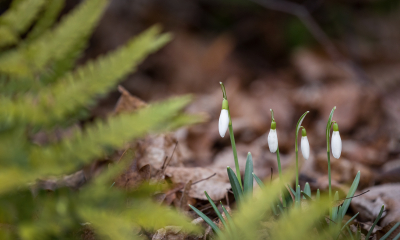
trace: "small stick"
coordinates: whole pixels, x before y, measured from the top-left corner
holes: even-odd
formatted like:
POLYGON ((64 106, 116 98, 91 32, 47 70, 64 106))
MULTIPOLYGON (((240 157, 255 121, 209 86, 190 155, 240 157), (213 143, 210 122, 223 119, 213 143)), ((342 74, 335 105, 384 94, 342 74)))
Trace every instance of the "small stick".
POLYGON ((172 159, 173 156, 178 144, 178 142, 176 142, 176 143, 170 158, 169 157, 169 161, 167 163, 168 156, 166 156, 166 157, 163 164, 161 168, 163 170, 167 167, 172 159))
MULTIPOLYGON (((192 183, 192 185, 194 185, 198 183, 209 179, 215 176, 217 174, 215 173, 210 176, 206 178, 198 180, 198 181, 192 183)), ((168 196, 183 189, 184 187, 185 186, 179 188, 178 187, 175 191, 171 192, 165 196, 168 196)))

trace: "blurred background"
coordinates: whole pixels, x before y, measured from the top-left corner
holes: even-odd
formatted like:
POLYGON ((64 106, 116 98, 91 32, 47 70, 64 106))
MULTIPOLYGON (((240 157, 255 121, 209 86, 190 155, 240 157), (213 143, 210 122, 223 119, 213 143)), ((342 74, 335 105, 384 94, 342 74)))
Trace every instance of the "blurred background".
MULTIPOLYGON (((326 185, 326 142, 325 131, 327 119, 333 106, 337 107, 333 119, 338 122, 343 142, 343 154, 339 160, 332 160, 335 182, 340 183, 352 181, 356 172, 362 170, 361 188, 381 183, 400 181, 400 30, 400 2, 393 0, 376 1, 371 0, 334 1, 310 0, 289 2, 266 0, 255 2, 244 0, 224 1, 195 0, 191 1, 135 0, 120 0, 111 2, 94 34, 80 63, 105 53, 125 43, 130 37, 155 24, 161 24, 164 30, 173 34, 174 38, 165 48, 149 57, 140 67, 139 71, 126 78, 122 84, 129 92, 147 102, 166 98, 173 95, 191 93, 195 95, 195 101, 187 110, 191 112, 205 112, 209 117, 208 122, 181 131, 178 136, 181 146, 186 145, 182 161, 185 166, 233 165, 229 137, 221 138, 216 130, 222 98, 219 81, 226 83, 236 140, 242 156, 251 150, 258 165, 258 174, 265 178, 271 173, 271 167, 276 171, 276 157, 267 151, 266 137, 271 123, 270 108, 275 111, 280 149, 285 167, 293 163, 295 128, 298 118, 306 111, 310 111, 303 123, 307 131, 312 151, 310 160, 302 165, 302 179, 313 182, 318 188, 326 185), (273 10, 280 9, 287 12, 273 10)), ((104 116, 113 109, 120 94, 116 91, 105 98, 92 110, 93 116, 104 116)), ((68 1, 64 13, 73 8, 80 1, 68 1)))
MULTIPOLYGON (((172 135, 179 143, 179 160, 171 162, 172 167, 203 167, 214 169, 234 166, 229 137, 221 138, 217 130, 222 98, 219 82, 225 82, 240 159, 243 167, 247 152, 252 151, 257 175, 266 180, 272 172, 277 173, 276 155, 269 153, 266 139, 271 121, 270 108, 275 111, 280 151, 284 168, 294 164, 294 149, 295 127, 298 119, 306 111, 310 111, 302 124, 307 130, 311 148, 311 157, 306 163, 300 155, 302 167, 301 180, 310 182, 312 188, 327 189, 326 136, 325 129, 331 108, 337 107, 333 119, 338 122, 343 144, 342 157, 338 160, 332 159, 333 183, 336 188, 352 182, 357 171, 362 170, 360 189, 384 183, 400 182, 400 30, 400 0, 304 0, 300 1, 262 0, 194 0, 188 1, 168 0, 115 0, 110 3, 78 64, 83 63, 119 47, 133 36, 155 24, 161 25, 165 32, 173 33, 173 40, 164 48, 151 56, 140 66, 139 70, 125 79, 121 85, 133 95, 147 102, 164 99, 171 96, 192 93, 196 98, 186 111, 194 113, 204 112, 209 118, 205 123, 182 129, 172 135)), ((90 112, 93 117, 104 117, 113 110, 121 93, 116 90, 100 100, 90 112)), ((81 1, 69 0, 62 13, 66 14, 81 1)), ((1 1, 1 11, 7 10, 9 1, 1 1)))

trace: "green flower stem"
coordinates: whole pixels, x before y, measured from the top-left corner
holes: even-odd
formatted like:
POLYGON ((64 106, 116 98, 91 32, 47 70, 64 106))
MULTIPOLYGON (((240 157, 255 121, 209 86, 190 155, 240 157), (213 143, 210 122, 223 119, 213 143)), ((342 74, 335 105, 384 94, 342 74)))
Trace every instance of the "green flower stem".
MULTIPOLYGON (((282 176, 281 165, 280 158, 279 149, 279 145, 277 148, 276 154, 277 152, 277 158, 278 168, 278 172, 281 183, 283 178, 282 176)), ((282 199, 283 207, 286 208, 286 199, 285 199, 283 194, 281 192, 282 196, 282 199)))
POLYGON ((280 159, 279 147, 278 145, 276 153, 277 155, 278 171, 279 177, 282 181, 283 176, 282 178, 281 164, 280 159))
POLYGON ((296 163, 296 186, 299 185, 299 174, 298 159, 298 148, 297 143, 298 145, 297 136, 297 132, 296 135, 296 139, 295 143, 296 145, 295 149, 296 163))
MULTIPOLYGON (((277 152, 276 150, 277 155, 277 159, 278 167, 279 178, 282 179, 281 163, 280 160, 279 148, 279 144, 278 143, 277 152)), ((272 121, 275 121, 274 117, 274 113, 272 109, 270 109, 271 113, 272 121)))
POLYGON ((296 126, 296 132, 295 145, 296 163, 296 186, 300 185, 299 184, 299 175, 298 158, 298 133, 300 129, 302 123, 305 117, 309 112, 309 110, 302 115, 298 121, 297 125, 296 126))
POLYGON ((238 160, 236 146, 233 131, 231 119, 229 109, 228 110, 230 122, 229 125, 229 130, 231 143, 234 157, 236 170, 236 174, 240 185, 243 190, 243 188, 241 178, 240 170, 238 160))
MULTIPOLYGON (((232 124, 232 120, 231 118, 229 106, 228 107, 229 123, 229 127, 228 125, 230 136, 231 144, 233 152, 235 164, 236 174, 237 178, 242 189, 243 189, 241 178, 240 170, 239 165, 237 154, 237 151, 234 136, 232 124)), ((227 100, 227 97, 225 87, 223 83, 221 81, 220 83, 223 95, 223 98, 227 100)))
MULTIPOLYGON (((336 110, 336 105, 332 110, 329 117, 326 130, 327 149, 328 168, 328 172, 329 190, 329 201, 333 200, 332 199, 331 180, 331 173, 330 154, 330 140, 329 142, 330 135, 330 131, 332 123, 332 119, 335 108, 336 110)), ((330 214, 331 219, 332 217, 332 210, 333 209, 329 208, 330 214)))
MULTIPOLYGON (((280 160, 279 145, 279 143, 277 149, 276 153, 277 155, 278 171, 279 177, 282 184, 283 186, 282 178, 283 180, 282 175, 281 164, 280 160)), ((286 208, 286 200, 284 196, 284 193, 283 195, 281 191, 282 199, 282 203, 284 208, 286 208)), ((274 115, 274 113, 272 109, 270 109, 271 113, 272 122, 275 122, 274 115)))

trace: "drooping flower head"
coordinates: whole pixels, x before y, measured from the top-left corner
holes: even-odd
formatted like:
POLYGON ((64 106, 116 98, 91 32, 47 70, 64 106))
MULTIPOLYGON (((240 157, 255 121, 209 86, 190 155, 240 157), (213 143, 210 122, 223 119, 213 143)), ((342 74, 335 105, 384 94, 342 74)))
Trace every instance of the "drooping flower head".
POLYGON ((268 142, 269 148, 271 152, 271 153, 275 153, 277 151, 278 145, 278 141, 276 129, 276 123, 273 119, 271 123, 271 127, 270 131, 268 135, 268 142))
POLYGON ((301 145, 301 149, 303 157, 307 160, 308 160, 310 153, 310 149, 309 142, 307 136, 306 131, 304 127, 302 127, 302 132, 301 145))
POLYGON ((331 142, 332 155, 338 160, 341 154, 342 148, 342 143, 341 138, 339 132, 338 124, 335 121, 333 125, 333 130, 331 142))
POLYGON ((219 133, 221 137, 224 137, 226 132, 228 128, 230 119, 229 120, 228 105, 228 101, 225 99, 223 99, 222 103, 222 107, 219 119, 219 133))

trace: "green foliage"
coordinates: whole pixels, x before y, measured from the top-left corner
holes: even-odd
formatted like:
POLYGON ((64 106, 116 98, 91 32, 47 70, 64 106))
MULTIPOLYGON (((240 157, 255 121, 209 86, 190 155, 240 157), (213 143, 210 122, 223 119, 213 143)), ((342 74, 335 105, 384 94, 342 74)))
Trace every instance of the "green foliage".
POLYGON ((378 215, 378 216, 371 227, 367 235, 366 234, 366 239, 370 239, 369 238, 374 229, 376 225, 380 219, 382 215, 385 208, 383 204, 381 208, 381 209, 378 215))
MULTIPOLYGON (((358 213, 343 225, 343 219, 349 207, 360 180, 360 171, 356 176, 342 205, 338 205, 339 195, 337 191, 332 202, 331 195, 329 138, 333 114, 336 107, 334 107, 329 117, 326 130, 327 136, 327 143, 329 182, 329 198, 321 198, 319 188, 313 201, 310 185, 306 183, 302 192, 299 183, 298 150, 298 134, 302 123, 308 111, 301 116, 296 126, 295 153, 296 151, 295 186, 296 190, 287 184, 292 179, 282 175, 280 167, 279 147, 277 147, 277 157, 279 173, 279 180, 274 184, 266 185, 254 174, 252 157, 249 152, 247 156, 243 188, 240 183, 240 175, 236 175, 230 167, 226 168, 233 193, 238 207, 233 219, 222 205, 222 208, 226 216, 226 221, 210 197, 205 193, 211 205, 225 229, 221 231, 213 221, 195 207, 190 206, 218 235, 219 239, 338 239, 342 235, 348 237, 342 233, 356 217, 358 213), (263 191, 253 198, 253 178, 263 191), (324 218, 329 211, 329 224, 324 218), (281 214, 277 212, 276 203, 281 214), (286 192, 290 193, 290 199, 285 196, 289 196, 286 192)), ((231 140, 233 150, 236 169, 239 169, 238 162, 235 154, 236 150, 235 143, 231 140)), ((227 103, 225 86, 220 82, 224 100, 227 103)), ((275 124, 274 113, 271 108, 272 123, 275 124)), ((230 137, 234 139, 232 127, 230 123, 230 137)), ((349 236, 353 239, 353 235, 349 230, 349 236)))
POLYGON ((36 133, 43 133, 50 136, 55 129, 68 128, 82 118, 87 107, 94 103, 96 98, 106 93, 116 85, 123 77, 132 72, 145 57, 165 45, 172 37, 168 34, 161 34, 159 27, 153 27, 131 40, 123 47, 71 71, 108 2, 104 0, 86 0, 55 24, 59 13, 63 7, 64 1, 20 0, 13 3, 8 11, 0 17, 0 47, 8 46, 7 50, 0 52, 0 183, 0 239, 77 239, 82 229, 93 229, 97 239, 139 239, 138 234, 141 229, 154 230, 170 225, 182 225, 187 232, 197 230, 183 216, 152 201, 151 196, 160 186, 146 185, 134 190, 122 190, 114 187, 110 188, 115 176, 125 169, 133 157, 130 151, 118 165, 110 165, 104 173, 86 184, 78 191, 60 186, 50 193, 41 189, 36 180, 72 173, 83 166, 107 155, 114 149, 122 148, 128 141, 143 136, 149 132, 156 133, 173 129, 184 125, 199 122, 200 117, 179 113, 191 100, 190 96, 176 97, 163 102, 152 104, 133 113, 124 113, 88 124, 82 129, 74 129, 68 137, 39 144, 33 140, 36 133), (39 12, 41 16, 34 22, 39 12))
POLYGON ((10 45, 18 42, 20 39, 19 35, 25 32, 37 15, 45 2, 45 0, 24 0, 12 5, 11 8, 7 12, 0 16, 0 47, 10 45))
POLYGON ((244 182, 244 187, 243 191, 245 195, 246 194, 252 195, 253 193, 253 174, 252 176, 253 170, 253 165, 252 156, 250 152, 249 152, 247 156, 245 171, 244 182))

